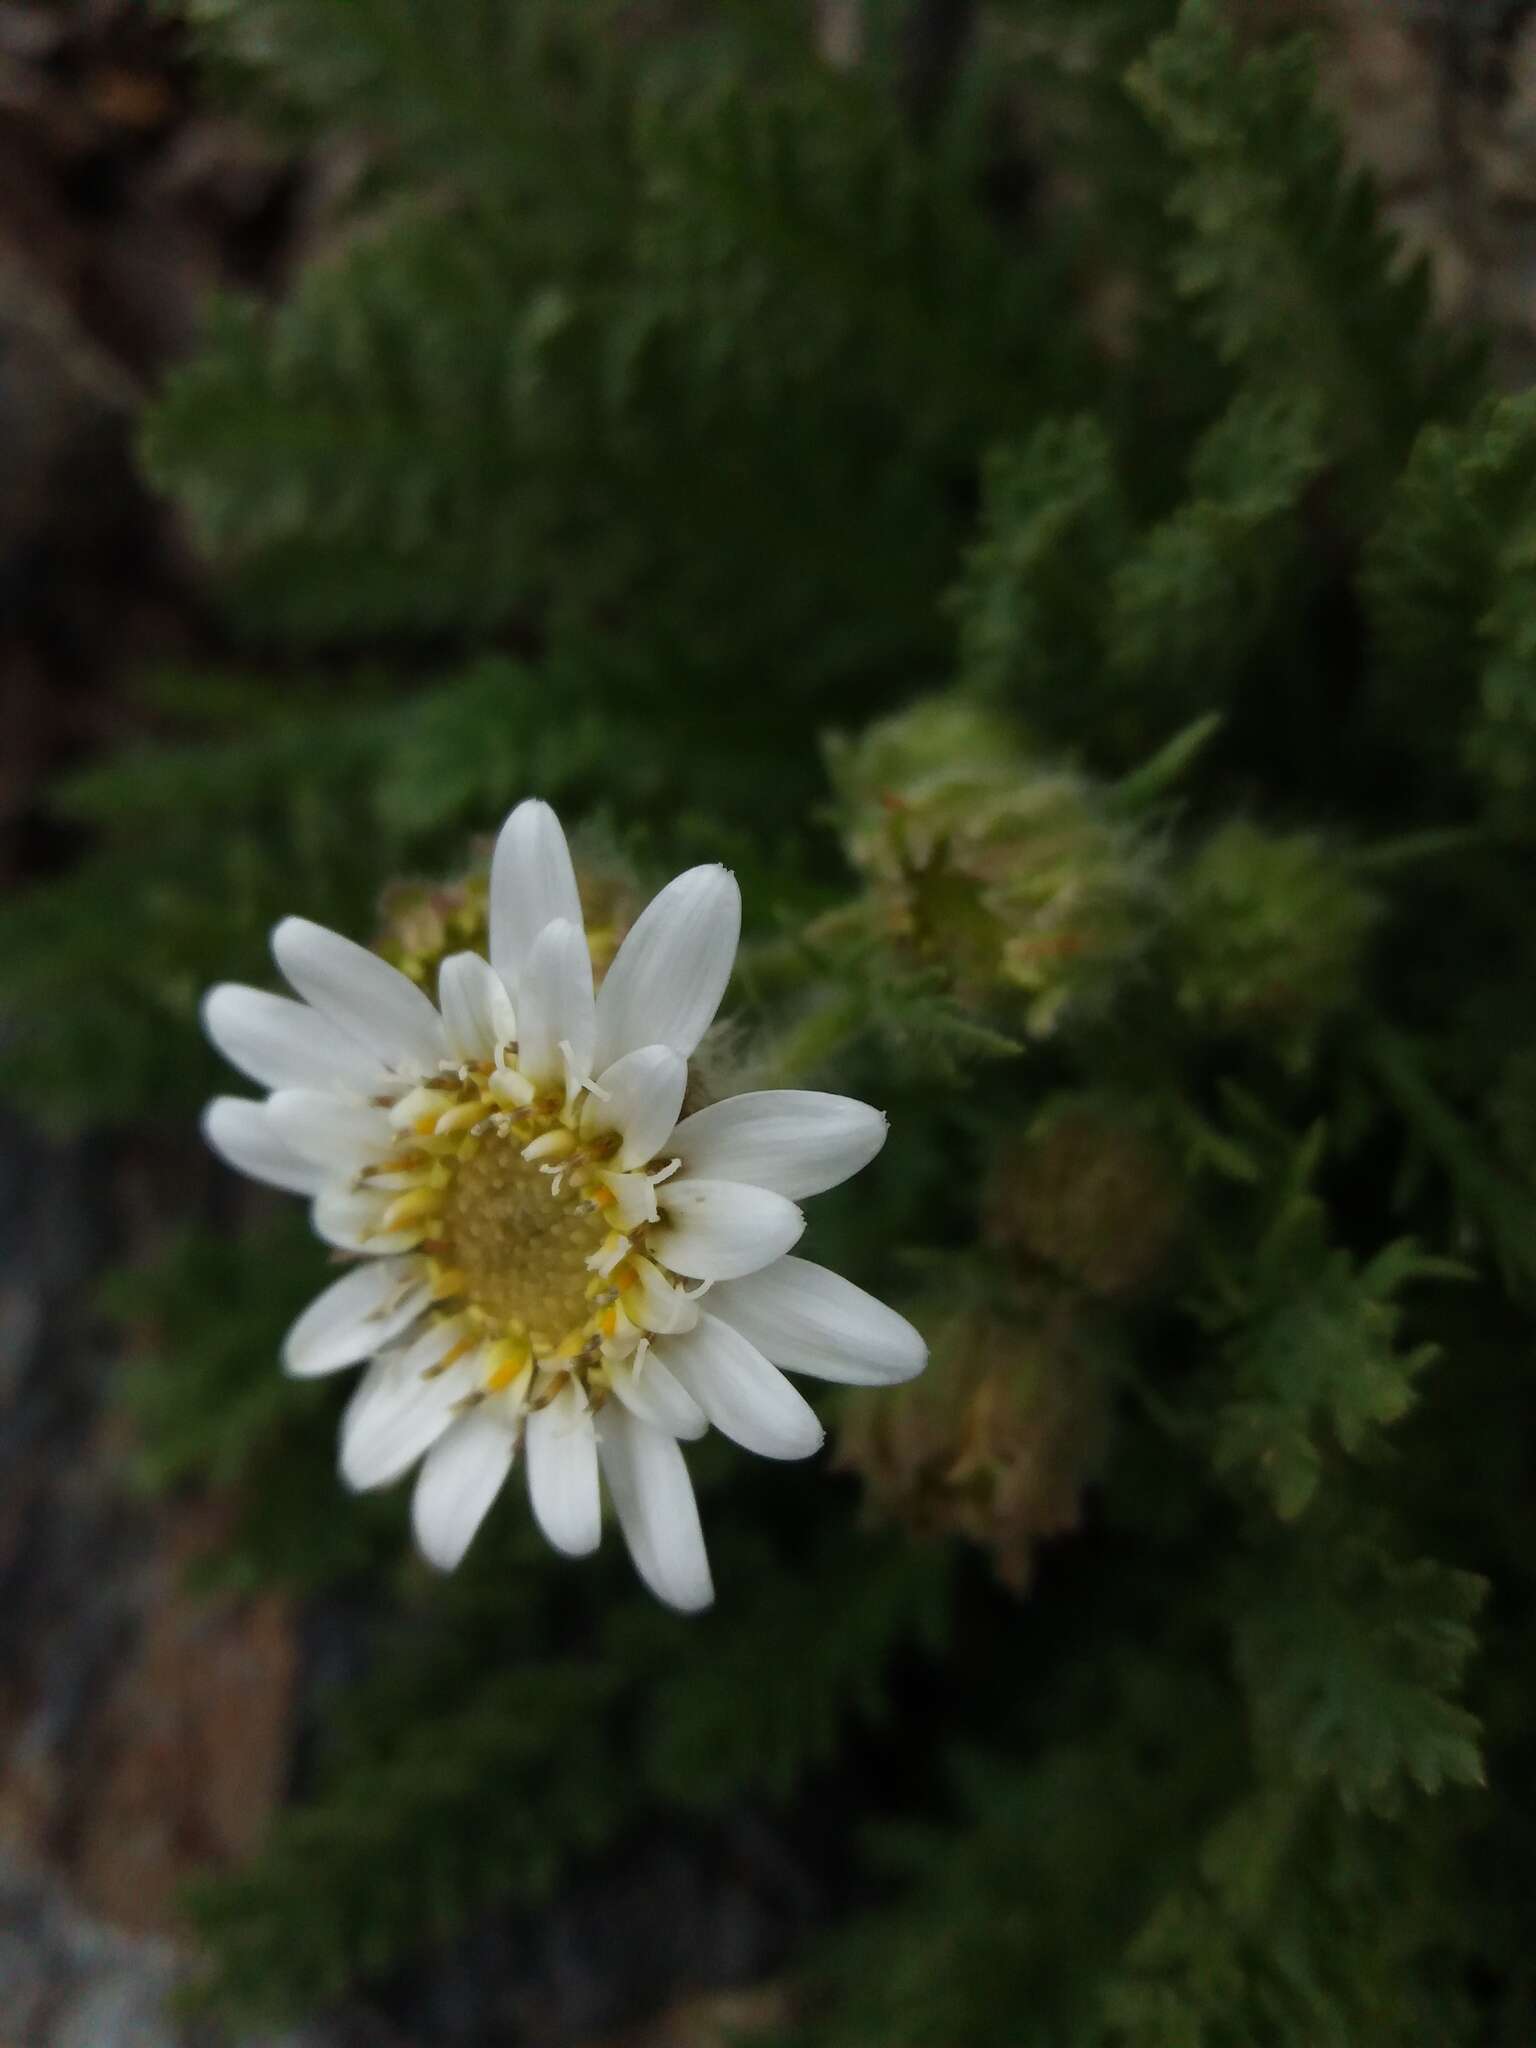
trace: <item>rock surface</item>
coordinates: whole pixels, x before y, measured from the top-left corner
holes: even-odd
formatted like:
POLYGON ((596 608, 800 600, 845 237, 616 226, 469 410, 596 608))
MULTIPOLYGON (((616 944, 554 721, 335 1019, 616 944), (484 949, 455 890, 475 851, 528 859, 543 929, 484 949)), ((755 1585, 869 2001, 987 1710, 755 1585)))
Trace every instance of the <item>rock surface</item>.
POLYGON ((1484 322, 1493 332, 1499 376, 1509 385, 1524 385, 1536 374, 1536 0, 1236 0, 1234 16, 1256 32, 1302 24, 1319 34, 1324 85, 1342 120, 1352 152, 1380 181, 1388 217, 1411 252, 1429 259, 1440 305, 1449 316, 1484 322))
POLYGON ((0 2043, 5 2048, 367 2048, 360 2041, 317 2029, 254 2033, 217 2040, 201 2026, 174 2016, 174 1996, 183 1969, 174 1949, 164 1941, 131 1938, 81 1913, 58 1882, 0 1852, 0 2043))

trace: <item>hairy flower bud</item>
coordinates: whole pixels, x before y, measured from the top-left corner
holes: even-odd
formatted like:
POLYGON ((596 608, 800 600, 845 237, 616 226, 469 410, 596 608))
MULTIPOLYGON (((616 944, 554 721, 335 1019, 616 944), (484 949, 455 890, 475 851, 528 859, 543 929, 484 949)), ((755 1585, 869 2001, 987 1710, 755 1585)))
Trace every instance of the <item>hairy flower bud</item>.
MULTIPOLYGON (((462 878, 439 884, 410 879, 389 884, 380 898, 380 925, 373 948, 428 992, 435 989, 442 959, 463 949, 483 953, 487 950, 490 846, 483 843, 471 868, 462 878)), ((596 855, 577 861, 576 876, 597 985, 642 906, 643 897, 633 873, 615 856, 596 855)))
POLYGON ((1377 903, 1322 837, 1309 833, 1276 834, 1237 820, 1214 833, 1173 882, 1174 981, 1180 1006, 1204 1026, 1260 1038, 1295 1068, 1308 1062, 1321 1026, 1354 999, 1366 944, 1378 916, 1377 903))
POLYGON ((1010 991, 1023 998, 1026 1028, 1035 1035, 1049 1035, 1068 1011, 1080 1013, 1102 1004, 1142 950, 1160 897, 1159 857, 1085 776, 1034 759, 1016 728, 984 709, 950 697, 924 701, 831 752, 848 854, 870 882, 891 935, 920 958, 946 967, 958 992, 975 1000, 1010 991))
POLYGON ((448 955, 463 950, 485 951, 488 916, 488 870, 484 863, 458 882, 434 884, 420 881, 401 881, 390 884, 380 896, 380 925, 373 948, 419 986, 435 989, 439 965, 448 955))

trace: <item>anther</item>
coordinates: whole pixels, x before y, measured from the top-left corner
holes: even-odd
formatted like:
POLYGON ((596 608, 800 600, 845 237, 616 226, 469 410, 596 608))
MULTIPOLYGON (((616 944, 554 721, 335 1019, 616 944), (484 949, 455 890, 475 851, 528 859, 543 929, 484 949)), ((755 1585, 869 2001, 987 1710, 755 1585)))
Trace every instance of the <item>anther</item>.
POLYGON ((381 1234, 386 1234, 423 1219, 437 1209, 439 1201, 438 1190, 429 1186, 419 1186, 399 1195, 384 1212, 379 1227, 381 1234))
POLYGON ((523 1109, 533 1102, 536 1092, 531 1082, 514 1068, 498 1068, 486 1082, 487 1091, 498 1102, 509 1109, 523 1109))
POLYGON ((570 1131, 560 1128, 548 1131, 523 1148, 522 1157, 531 1163, 537 1163, 569 1157, 576 1147, 575 1137, 570 1131))

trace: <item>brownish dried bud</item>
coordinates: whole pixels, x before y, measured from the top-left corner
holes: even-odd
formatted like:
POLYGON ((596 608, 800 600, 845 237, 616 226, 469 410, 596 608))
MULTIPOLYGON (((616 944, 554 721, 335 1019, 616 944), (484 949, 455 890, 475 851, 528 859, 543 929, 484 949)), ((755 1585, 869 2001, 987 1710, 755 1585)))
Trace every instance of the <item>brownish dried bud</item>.
POLYGON ((1079 1301, 1058 1288, 1021 1289, 1011 1304, 953 1313, 933 1330, 933 1356, 925 1376, 900 1389, 850 1396, 844 1406, 836 1463, 862 1476, 874 1511, 926 1536, 958 1535, 990 1552, 1000 1579, 1015 1592, 1027 1589, 1038 1543, 1079 1526, 1083 1490, 1103 1464, 1108 1418, 1103 1365, 1079 1301))
POLYGON ((1083 1098, 1070 1098, 1044 1115, 1018 1143, 1004 1146, 995 1165, 984 1206, 983 1229, 987 1243, 1027 1267, 1045 1265, 1105 1300, 1134 1296, 1153 1284, 1168 1262, 1182 1226, 1183 1194, 1173 1162, 1158 1142, 1112 1105, 1083 1098))

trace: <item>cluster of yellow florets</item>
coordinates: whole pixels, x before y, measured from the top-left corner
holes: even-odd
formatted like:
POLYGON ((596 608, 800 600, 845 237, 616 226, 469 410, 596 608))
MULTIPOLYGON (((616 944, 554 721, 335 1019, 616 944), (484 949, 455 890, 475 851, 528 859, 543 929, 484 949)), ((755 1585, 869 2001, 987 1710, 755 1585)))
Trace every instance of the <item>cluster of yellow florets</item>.
POLYGON ((621 1141, 610 1131, 584 1136, 563 1092, 536 1090, 507 1050, 500 1063, 475 1062, 421 1084, 391 1112, 403 1138, 400 1149, 364 1175, 394 1194, 376 1229, 425 1255, 438 1315, 463 1324, 458 1342, 437 1364, 438 1372, 482 1346, 487 1364, 483 1392, 551 1392, 561 1376, 573 1378, 597 1405, 605 1395, 607 1359, 631 1354, 646 1336, 642 1302, 645 1278, 670 1289, 672 1282, 642 1253, 647 1221, 634 1221, 621 1233, 610 1226, 617 1198, 603 1177, 621 1141))

